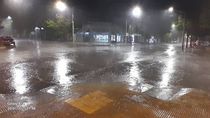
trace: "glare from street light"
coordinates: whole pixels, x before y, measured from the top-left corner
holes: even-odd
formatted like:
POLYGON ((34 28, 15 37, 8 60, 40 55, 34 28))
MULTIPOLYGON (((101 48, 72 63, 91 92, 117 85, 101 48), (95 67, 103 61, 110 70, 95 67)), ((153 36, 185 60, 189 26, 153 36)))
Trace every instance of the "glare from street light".
POLYGON ((168 12, 172 13, 174 10, 173 6, 172 8, 171 6, 168 10, 168 12))
POLYGON ((55 4, 56 9, 62 12, 66 10, 67 8, 66 2, 65 4, 63 1, 57 1, 55 4))
POLYGON ((12 17, 10 16, 7 17, 8 20, 12 20, 12 17))
POLYGON ((37 31, 41 29, 39 27, 35 27, 34 30, 37 31))
POLYGON ((171 26, 172 29, 175 29, 176 27, 175 23, 174 25, 173 23, 171 26))
POLYGON ((29 9, 33 6, 33 2, 31 2, 35 0, 2 0, 5 1, 5 5, 10 9, 15 11, 15 13, 22 14, 24 12, 29 12, 29 9))
POLYGON ((18 3, 22 3, 22 0, 12 0, 13 2, 18 3))
POLYGON ((21 2, 23 0, 12 0, 15 2, 21 2))
POLYGON ((142 14, 142 10, 139 6, 135 6, 137 7, 134 7, 132 11, 132 15, 137 18, 139 18, 142 14))

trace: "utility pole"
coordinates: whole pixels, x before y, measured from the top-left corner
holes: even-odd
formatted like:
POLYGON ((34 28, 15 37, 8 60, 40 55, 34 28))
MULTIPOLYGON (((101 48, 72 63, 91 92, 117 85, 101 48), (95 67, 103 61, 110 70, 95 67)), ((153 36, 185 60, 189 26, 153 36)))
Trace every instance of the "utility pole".
POLYGON ((128 36, 128 22, 126 18, 126 28, 125 39, 126 41, 125 42, 127 43, 128 38, 127 34, 128 36))
POLYGON ((182 51, 184 51, 184 47, 185 37, 185 30, 186 18, 185 14, 184 13, 184 17, 183 30, 183 35, 182 39, 183 37, 182 42, 182 51))
POLYGON ((74 43, 75 41, 75 36, 74 31, 75 33, 74 29, 75 31, 74 24, 74 13, 72 9, 72 39, 74 43))

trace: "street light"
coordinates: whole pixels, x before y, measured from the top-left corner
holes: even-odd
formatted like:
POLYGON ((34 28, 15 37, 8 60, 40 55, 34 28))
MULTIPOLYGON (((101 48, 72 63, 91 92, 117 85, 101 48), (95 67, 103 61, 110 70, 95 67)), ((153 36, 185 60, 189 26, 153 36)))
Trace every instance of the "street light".
POLYGON ((60 11, 60 12, 64 12, 67 8, 66 2, 65 4, 64 2, 59 0, 59 2, 58 0, 55 4, 56 9, 60 11))
MULTIPOLYGON (((184 50, 185 34, 186 22, 186 14, 185 13, 181 11, 175 10, 175 12, 181 14, 184 20, 183 26, 182 37, 182 50, 184 50)), ((174 7, 169 7, 168 11, 169 13, 173 13, 174 11, 174 7)), ((187 48, 187 45, 186 46, 187 48)))
POLYGON ((177 26, 173 23, 171 26, 172 29, 175 29, 176 27, 177 26))
POLYGON ((47 33, 44 27, 41 27, 40 30, 40 35, 41 39, 47 39, 47 37, 46 33, 47 33))
POLYGON ((7 17, 8 20, 12 20, 12 17, 10 16, 7 17))
MULTIPOLYGON (((141 8, 142 7, 136 6, 132 9, 131 13, 132 11, 132 16, 136 18, 140 18, 143 12, 141 8)), ((128 28, 128 22, 126 18, 126 35, 125 33, 126 39, 126 43, 128 40, 128 35, 129 37, 128 28)))
POLYGON ((7 16, 4 20, 2 20, 1 24, 4 28, 2 34, 7 35, 12 35, 12 29, 13 21, 11 16, 7 16))
POLYGON ((168 12, 171 13, 175 10, 174 9, 173 7, 169 7, 168 12))
MULTIPOLYGON (((55 3, 55 7, 58 11, 62 12, 66 11, 68 7, 66 3, 60 0, 55 3)), ((72 20, 72 39, 74 43, 75 39, 75 34, 74 33, 75 31, 74 26, 75 28, 74 23, 74 16, 73 9, 72 7, 72 12, 71 16, 72 20)))
POLYGON ((36 30, 34 31, 39 31, 41 29, 38 27, 33 28, 36 30))
POLYGON ((142 10, 139 6, 135 6, 137 7, 134 7, 132 11, 132 15, 137 18, 139 18, 142 14, 142 10))
POLYGON ((35 33, 35 38, 38 39, 39 37, 40 31, 41 29, 40 28, 36 26, 34 29, 35 33))

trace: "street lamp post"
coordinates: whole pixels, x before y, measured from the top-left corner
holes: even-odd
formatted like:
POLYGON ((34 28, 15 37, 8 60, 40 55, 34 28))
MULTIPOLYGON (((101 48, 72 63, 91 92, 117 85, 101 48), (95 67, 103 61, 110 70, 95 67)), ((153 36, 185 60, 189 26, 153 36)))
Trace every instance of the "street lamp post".
MULTIPOLYGON (((60 0, 55 3, 55 7, 58 11, 62 12, 66 11, 68 7, 66 3, 60 0)), ((74 16, 73 7, 72 9, 71 19, 72 23, 71 21, 72 25, 72 37, 73 43, 75 40, 75 29, 74 22, 75 24, 74 20, 74 16)))
POLYGON ((13 20, 11 16, 9 16, 3 20, 2 19, 2 23, 1 24, 4 29, 3 30, 3 34, 6 35, 12 35, 13 33, 12 28, 13 24, 13 20))
POLYGON ((10 16, 7 17, 8 20, 12 20, 12 17, 10 16))
MULTIPOLYGON (((182 37, 182 50, 184 50, 185 34, 186 22, 186 17, 185 13, 177 10, 175 12, 176 12, 182 15, 184 20, 183 26, 182 37)), ((171 6, 168 10, 169 13, 173 13, 174 11, 174 8, 172 7, 171 6)))
POLYGON ((185 32, 186 24, 185 26, 186 22, 186 18, 185 13, 183 16, 184 19, 183 28, 182 36, 183 35, 182 39, 183 37, 182 42, 182 50, 184 50, 184 46, 185 38, 185 32))
POLYGON ((75 41, 75 32, 74 19, 74 13, 72 8, 72 39, 74 43, 75 41))
MULTIPOLYGON (((142 13, 142 10, 139 6, 135 6, 132 10, 132 16, 136 18, 137 18, 141 17, 142 13)), ((127 44, 129 34, 128 31, 128 21, 126 18, 126 36, 125 34, 126 38, 126 42, 127 44)))
POLYGON ((168 12, 172 13, 174 10, 174 8, 173 7, 169 7, 168 12))
POLYGON ((174 30, 176 26, 174 23, 171 25, 172 30, 174 30))
POLYGON ((134 7, 132 11, 132 15, 137 18, 138 18, 142 15, 142 11, 140 7, 139 6, 135 6, 137 7, 134 7))
POLYGON ((126 41, 125 40, 126 44, 128 40, 128 22, 126 18, 126 31, 125 35, 126 41))
POLYGON ((41 29, 40 28, 36 26, 34 29, 35 33, 35 39, 38 40, 40 38, 42 38, 38 36, 40 36, 40 31, 41 29))
POLYGON ((41 39, 45 39, 46 41, 47 38, 46 31, 44 27, 42 27, 40 28, 41 32, 41 39))
POLYGON ((67 8, 67 7, 66 3, 65 3, 61 1, 57 1, 55 4, 56 9, 60 11, 60 12, 64 12, 67 8))

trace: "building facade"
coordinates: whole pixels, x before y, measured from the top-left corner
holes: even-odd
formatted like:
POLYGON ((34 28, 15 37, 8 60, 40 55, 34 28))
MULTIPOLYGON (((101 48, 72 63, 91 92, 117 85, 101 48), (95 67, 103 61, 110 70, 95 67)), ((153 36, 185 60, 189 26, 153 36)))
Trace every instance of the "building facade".
POLYGON ((81 42, 91 42, 108 43, 114 42, 117 43, 124 42, 124 36, 122 28, 121 28, 118 26, 110 23, 98 22, 92 22, 85 25, 83 25, 82 29, 76 33, 76 41, 81 42))

